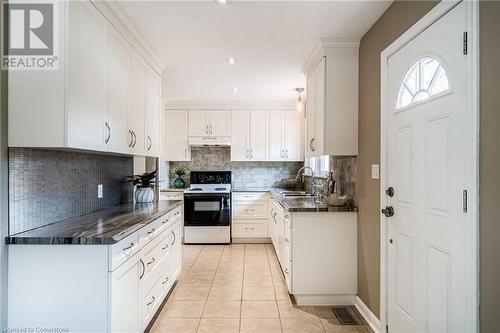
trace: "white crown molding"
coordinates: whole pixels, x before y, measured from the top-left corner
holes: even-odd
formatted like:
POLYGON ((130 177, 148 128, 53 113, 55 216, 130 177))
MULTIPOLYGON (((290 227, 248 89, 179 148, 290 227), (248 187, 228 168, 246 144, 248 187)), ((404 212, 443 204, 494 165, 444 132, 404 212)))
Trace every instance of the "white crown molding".
POLYGON ((255 102, 249 101, 245 102, 235 101, 167 101, 165 105, 165 109, 169 109, 206 110, 287 110, 296 108, 296 104, 291 102, 278 102, 274 101, 266 102, 255 102))
POLYGON ((127 16, 114 1, 109 1, 91 0, 92 2, 127 40, 131 43, 141 56, 143 56, 153 69, 161 75, 163 70, 164 66, 157 54, 153 50, 149 44, 139 33, 135 26, 131 22, 131 21, 127 16))
POLYGON ((308 76, 310 72, 314 69, 319 62, 322 57, 337 56, 348 56, 357 55, 359 47, 360 41, 359 39, 333 38, 321 38, 315 47, 306 61, 302 69, 304 75, 308 76))

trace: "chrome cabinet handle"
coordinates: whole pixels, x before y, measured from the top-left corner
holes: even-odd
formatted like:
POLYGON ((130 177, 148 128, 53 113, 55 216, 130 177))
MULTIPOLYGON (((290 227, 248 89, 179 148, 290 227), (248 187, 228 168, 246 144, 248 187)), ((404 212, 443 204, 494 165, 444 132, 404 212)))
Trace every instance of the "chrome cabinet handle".
POLYGON ((311 138, 309 145, 310 150, 314 152, 315 150, 314 141, 315 143, 315 138, 313 138, 315 137, 311 138))
POLYGON ((148 236, 149 235, 155 232, 155 231, 154 227, 152 230, 147 232, 148 236))
POLYGON ((285 238, 284 241, 288 243, 290 243, 290 242, 288 238, 285 238))
POLYGON ((275 224, 277 224, 276 217, 277 213, 275 212, 273 216, 273 221, 274 219, 275 224))
POLYGON ((123 251, 126 251, 131 249, 134 245, 133 241, 128 247, 124 248, 123 247, 123 251))
POLYGON ((185 155, 184 153, 186 159, 187 157, 187 149, 185 149, 185 155))
POLYGON ((213 125, 210 125, 210 134, 213 134, 213 125))
POLYGON ((174 238, 171 244, 173 246, 176 241, 176 236, 174 232, 175 231, 171 231, 172 234, 174 238))
POLYGON ((163 224, 165 224, 169 222, 169 219, 165 219, 167 220, 163 221, 163 224))
POLYGON ((128 131, 130 135, 130 142, 128 146, 131 147, 132 147, 134 139, 133 141, 133 135, 131 130, 129 128, 129 131, 128 131))
POLYGON ((147 306, 148 306, 154 303, 155 302, 155 298, 156 297, 152 296, 152 301, 148 303, 147 302, 147 306))
POLYGON ((165 243, 165 247, 162 248, 162 250, 166 250, 168 247, 169 246, 168 241, 165 243))
POLYGON ((288 155, 288 150, 287 149, 285 150, 286 154, 285 158, 286 158, 290 157, 288 155))
POLYGON ((209 134, 209 126, 207 123, 206 128, 206 132, 204 133, 209 134))
POLYGON ((289 275, 290 274, 287 268, 285 269, 285 273, 289 275))
POLYGON ((144 277, 145 272, 146 268, 145 270, 145 265, 142 259, 140 259, 140 262, 142 266, 142 272, 139 278, 140 279, 142 279, 143 275, 144 277))
POLYGON ((106 139, 105 140, 106 145, 109 141, 111 136, 111 129, 109 124, 107 123, 109 122, 105 122, 105 125, 108 131, 108 134, 106 139))
POLYGON ((149 142, 148 150, 149 152, 152 146, 152 141, 150 136, 147 137, 149 142))
POLYGON ((169 280, 168 276, 167 278, 166 276, 166 280, 162 282, 162 284, 166 284, 169 280))
POLYGON ((136 132, 132 130, 133 140, 132 148, 135 148, 137 142, 137 138, 135 133, 136 132))
POLYGON ((146 264, 146 265, 150 266, 149 265, 154 263, 155 262, 155 258, 153 257, 151 261, 146 264))

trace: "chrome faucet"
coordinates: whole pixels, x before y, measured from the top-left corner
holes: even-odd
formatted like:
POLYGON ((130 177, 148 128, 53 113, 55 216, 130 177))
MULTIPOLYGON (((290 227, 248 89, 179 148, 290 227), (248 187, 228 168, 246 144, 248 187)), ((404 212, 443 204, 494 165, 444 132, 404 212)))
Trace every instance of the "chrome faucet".
POLYGON ((318 184, 315 182, 315 178, 318 178, 314 175, 314 171, 311 167, 305 166, 301 168, 300 168, 298 172, 297 173, 296 180, 299 181, 303 171, 307 169, 311 170, 311 192, 315 195, 316 201, 316 202, 321 203, 322 201, 322 192, 318 188, 323 186, 322 184, 318 184))

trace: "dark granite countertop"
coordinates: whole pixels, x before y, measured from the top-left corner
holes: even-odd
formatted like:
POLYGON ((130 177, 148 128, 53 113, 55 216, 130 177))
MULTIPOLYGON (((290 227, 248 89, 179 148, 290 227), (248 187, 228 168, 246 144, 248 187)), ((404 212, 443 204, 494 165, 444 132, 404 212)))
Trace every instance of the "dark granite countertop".
POLYGON ((101 210, 90 214, 55 223, 29 231, 12 235, 6 238, 6 244, 51 244, 56 245, 61 244, 94 245, 112 244, 116 243, 182 204, 182 201, 176 200, 164 200, 157 203, 132 203, 101 210))
POLYGON ((273 196, 283 207, 286 211, 293 212, 358 212, 357 207, 351 206, 342 206, 340 207, 330 206, 326 203, 321 204, 317 203, 314 198, 296 198, 292 199, 283 197, 280 193, 281 189, 272 188, 270 191, 273 196))

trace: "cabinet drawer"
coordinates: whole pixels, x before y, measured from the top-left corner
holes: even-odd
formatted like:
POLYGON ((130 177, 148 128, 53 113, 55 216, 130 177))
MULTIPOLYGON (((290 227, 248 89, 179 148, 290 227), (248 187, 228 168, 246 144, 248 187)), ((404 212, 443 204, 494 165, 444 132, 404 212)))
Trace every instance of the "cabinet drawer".
POLYGON ((265 221, 261 223, 247 223, 235 220, 233 224, 232 229, 232 237, 267 237, 267 225, 265 221))
POLYGON ((109 266, 109 271, 113 271, 119 266, 130 258, 141 249, 141 245, 139 243, 139 236, 137 232, 135 232, 122 240, 116 244, 110 245, 109 250, 110 255, 109 266))
POLYGON ((267 199, 267 193, 265 192, 240 192, 236 193, 233 193, 233 200, 234 202, 241 201, 247 202, 266 201, 267 199))
POLYGON ((144 254, 142 255, 143 269, 143 273, 141 277, 142 282, 147 290, 153 283, 153 282, 157 280, 162 273, 168 266, 167 262, 169 253, 167 244, 168 244, 169 235, 170 229, 167 229, 156 239, 149 244, 144 249, 144 254))
POLYGON ((267 203, 263 202, 259 204, 247 204, 239 202, 235 202, 233 205, 233 218, 240 219, 266 219, 267 215, 267 203))

